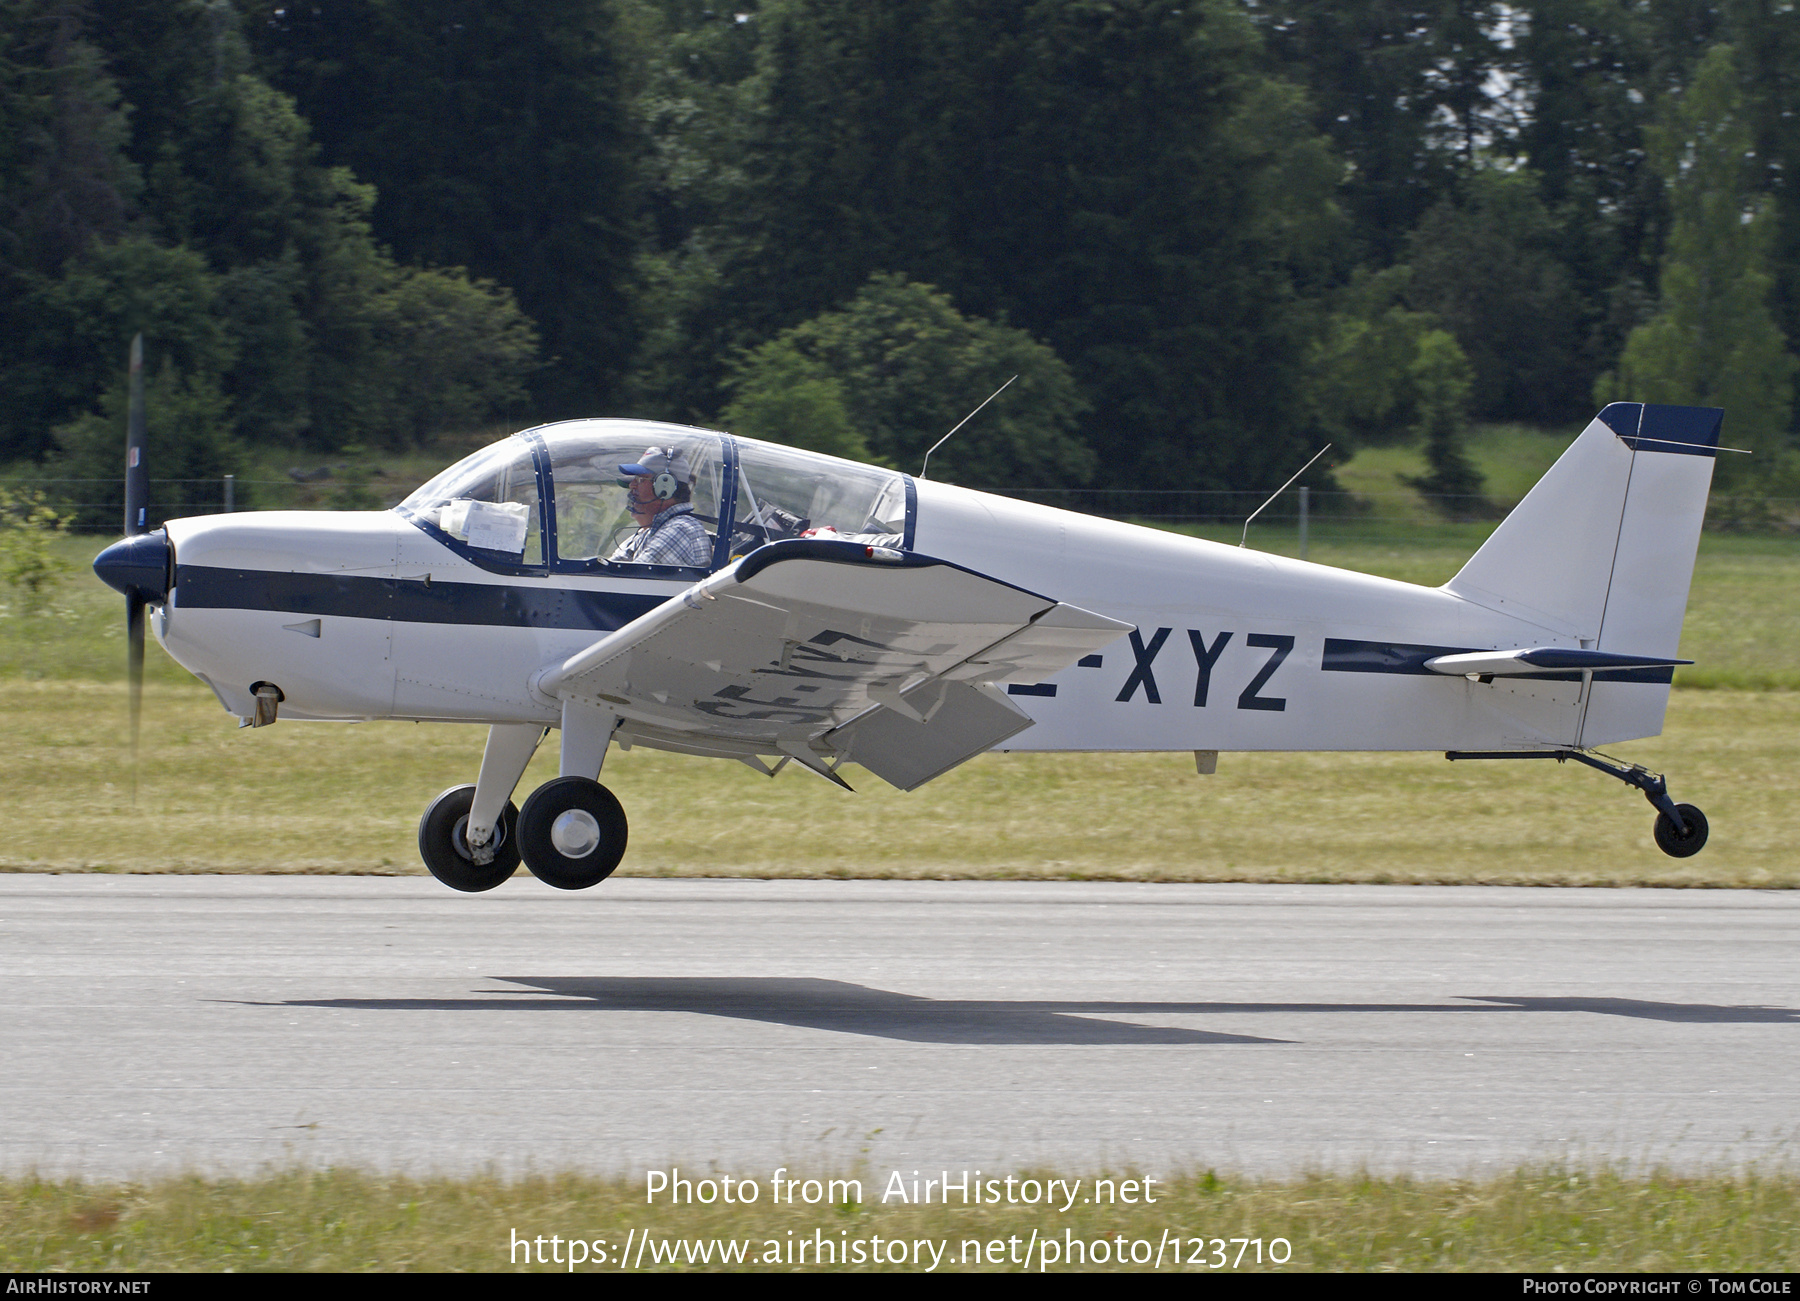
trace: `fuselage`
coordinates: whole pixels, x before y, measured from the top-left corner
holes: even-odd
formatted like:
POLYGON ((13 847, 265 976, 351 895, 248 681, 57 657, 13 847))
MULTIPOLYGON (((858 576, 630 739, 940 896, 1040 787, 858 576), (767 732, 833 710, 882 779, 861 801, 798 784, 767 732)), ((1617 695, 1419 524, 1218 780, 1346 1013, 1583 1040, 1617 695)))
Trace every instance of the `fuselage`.
MULTIPOLYGON (((894 544, 1134 625, 1133 633, 1043 683, 1009 685, 1010 698, 1036 721, 1003 747, 1024 750, 1480 749, 1576 743, 1582 681, 1475 682, 1425 671, 1428 654, 1546 644, 1547 630, 1453 594, 887 473, 888 487, 871 478, 866 498, 885 501, 894 544)), ((513 553, 473 546, 436 526, 433 501, 383 512, 262 512, 174 520, 166 527, 175 552, 175 585, 150 625, 168 653, 213 688, 227 711, 249 718, 258 684, 279 688, 282 718, 318 720, 395 719, 557 725, 559 704, 532 691, 533 677, 688 589, 700 574, 603 561, 610 538, 586 538, 575 523, 575 478, 564 484, 540 449, 538 482, 497 526, 519 519, 543 533, 513 553)), ((756 446, 737 441, 722 465, 712 518, 773 518, 771 494, 808 465, 827 478, 849 463, 782 450, 781 473, 755 481, 756 446)), ((670 428, 619 421, 622 447, 670 428)), ((740 524, 717 557, 759 541, 740 524)))
POLYGON ((1588 753, 1595 746, 1662 730, 1720 427, 1718 410, 1615 403, 1602 410, 1458 573, 1440 588, 1425 588, 1066 512, 717 432, 636 421, 578 421, 527 430, 451 466, 389 512, 273 512, 179 520, 108 546, 95 571, 125 597, 134 695, 141 682, 143 611, 164 647, 248 726, 285 719, 450 721, 489 726, 477 782, 444 791, 420 820, 421 857, 453 889, 480 892, 504 882, 522 861, 553 887, 585 889, 613 872, 626 849, 626 815, 598 778, 609 749, 640 746, 741 761, 770 776, 791 761, 842 787, 845 763, 910 792, 985 750, 1193 751, 1202 773, 1223 750, 1444 750, 1449 758, 1573 758, 1641 790, 1657 810, 1656 844, 1684 857, 1707 843, 1705 815, 1670 798, 1664 777, 1588 753), (558 777, 535 788, 515 812, 509 801, 549 728, 560 729, 558 777))

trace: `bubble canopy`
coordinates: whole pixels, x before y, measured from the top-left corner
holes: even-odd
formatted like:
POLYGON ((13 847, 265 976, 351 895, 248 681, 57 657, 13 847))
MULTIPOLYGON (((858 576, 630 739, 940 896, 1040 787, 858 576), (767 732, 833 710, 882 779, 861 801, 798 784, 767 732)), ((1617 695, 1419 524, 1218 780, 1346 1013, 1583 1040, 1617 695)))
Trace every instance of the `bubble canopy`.
POLYGON ((913 488, 908 476, 889 470, 713 431, 648 421, 595 419, 565 422, 529 429, 466 457, 424 484, 396 508, 407 519, 486 569, 515 573, 586 572, 678 577, 705 573, 772 541, 805 535, 877 540, 884 546, 907 547, 911 545, 913 488), (712 561, 705 567, 637 564, 622 558, 621 548, 639 529, 628 508, 630 478, 622 470, 657 451, 669 452, 687 478, 676 487, 669 513, 692 515, 712 542, 712 561))

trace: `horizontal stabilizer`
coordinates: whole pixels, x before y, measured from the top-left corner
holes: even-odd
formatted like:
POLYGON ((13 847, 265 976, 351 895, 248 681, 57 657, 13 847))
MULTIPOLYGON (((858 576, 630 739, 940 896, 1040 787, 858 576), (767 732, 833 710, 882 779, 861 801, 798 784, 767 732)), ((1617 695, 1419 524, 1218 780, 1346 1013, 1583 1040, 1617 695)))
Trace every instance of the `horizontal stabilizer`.
POLYGON ((1448 675, 1505 677, 1638 668, 1659 668, 1693 664, 1691 660, 1565 647, 1534 647, 1503 651, 1462 653, 1436 656, 1425 661, 1425 667, 1433 672, 1448 675))

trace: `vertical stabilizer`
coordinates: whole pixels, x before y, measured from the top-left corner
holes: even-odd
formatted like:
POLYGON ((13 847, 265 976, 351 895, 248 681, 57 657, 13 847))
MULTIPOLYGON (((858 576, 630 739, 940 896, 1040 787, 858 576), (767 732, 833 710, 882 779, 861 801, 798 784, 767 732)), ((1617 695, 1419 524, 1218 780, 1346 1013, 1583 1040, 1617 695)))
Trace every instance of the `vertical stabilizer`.
MULTIPOLYGON (((1511 615, 1583 647, 1656 657, 1675 657, 1724 413, 1718 409, 1614 403, 1602 411, 1444 589, 1471 602, 1511 615)), ((1601 674, 1587 703, 1581 745, 1658 733, 1667 696, 1667 675, 1636 671, 1623 675, 1601 674)))

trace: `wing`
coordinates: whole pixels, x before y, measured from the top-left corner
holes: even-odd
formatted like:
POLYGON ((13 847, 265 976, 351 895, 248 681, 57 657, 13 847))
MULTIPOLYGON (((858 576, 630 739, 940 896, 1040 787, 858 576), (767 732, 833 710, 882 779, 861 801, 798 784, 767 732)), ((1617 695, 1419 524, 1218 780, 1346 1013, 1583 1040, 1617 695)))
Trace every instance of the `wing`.
POLYGON ((766 546, 539 675, 533 686, 543 696, 592 702, 622 719, 617 739, 687 752, 736 757, 763 768, 756 755, 787 756, 827 776, 849 757, 908 790, 1030 725, 1032 720, 993 685, 1007 680, 1038 682, 1121 636, 1132 627, 944 561, 852 542, 795 539, 766 546))

